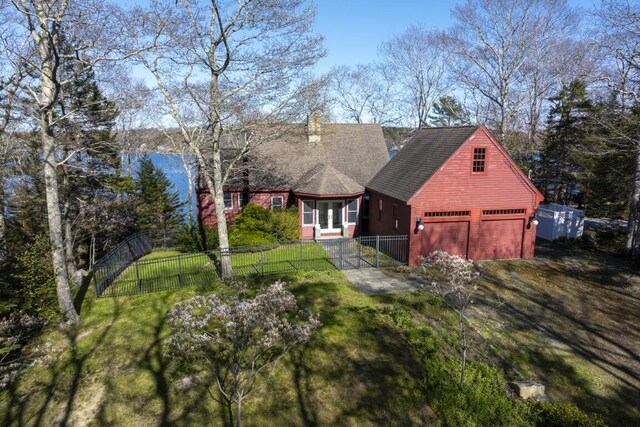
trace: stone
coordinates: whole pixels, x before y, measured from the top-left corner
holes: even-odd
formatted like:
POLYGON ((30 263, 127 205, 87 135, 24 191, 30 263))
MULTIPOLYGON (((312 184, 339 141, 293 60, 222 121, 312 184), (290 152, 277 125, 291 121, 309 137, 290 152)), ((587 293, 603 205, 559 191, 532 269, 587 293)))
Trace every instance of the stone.
POLYGON ((509 383, 509 384, 519 398, 524 399, 522 400, 533 399, 538 400, 545 396, 545 386, 539 382, 531 381, 517 381, 509 383))

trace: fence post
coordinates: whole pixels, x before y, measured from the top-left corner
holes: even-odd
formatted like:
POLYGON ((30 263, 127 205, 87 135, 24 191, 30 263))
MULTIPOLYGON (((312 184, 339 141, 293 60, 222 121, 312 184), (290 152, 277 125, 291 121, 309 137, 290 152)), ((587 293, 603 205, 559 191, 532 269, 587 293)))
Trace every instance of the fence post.
POLYGON ((260 245, 260 259, 261 271, 261 275, 264 275, 264 260, 263 245, 260 245))
POLYGON ((302 239, 300 239, 299 244, 299 253, 300 257, 299 258, 299 270, 302 270, 303 268, 303 243, 302 239))
POLYGON ((376 244, 375 248, 376 254, 376 268, 379 268, 380 262, 380 258, 379 254, 380 248, 380 236, 378 235, 376 235, 376 244))
POLYGON ((357 253, 357 268, 360 269, 361 267, 361 248, 360 237, 358 237, 357 239, 356 237, 357 253))
POLYGON ((339 239, 341 240, 338 240, 339 246, 339 269, 342 270, 343 270, 343 258, 344 254, 343 247, 344 240, 343 239, 339 239))
POLYGON ((183 285, 183 278, 181 266, 181 258, 179 254, 177 257, 178 268, 179 276, 179 287, 182 287, 183 285))
POLYGON ((136 259, 135 264, 136 276, 138 287, 138 292, 141 293, 142 291, 141 282, 139 272, 138 262, 136 259))

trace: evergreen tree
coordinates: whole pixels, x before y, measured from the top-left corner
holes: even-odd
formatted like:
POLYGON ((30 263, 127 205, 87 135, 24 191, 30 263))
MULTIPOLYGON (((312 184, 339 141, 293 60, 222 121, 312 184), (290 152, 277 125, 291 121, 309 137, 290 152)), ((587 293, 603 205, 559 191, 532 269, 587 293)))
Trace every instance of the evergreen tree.
POLYGON ((558 203, 567 204, 571 201, 579 202, 587 190, 585 176, 588 172, 587 165, 592 142, 590 138, 590 115, 595 111, 592 102, 587 96, 586 87, 582 81, 574 80, 569 85, 565 85, 555 97, 549 98, 552 103, 547 122, 547 130, 541 155, 541 165, 538 185, 543 190, 546 200, 558 203))
POLYGON ((135 183, 137 208, 137 223, 140 229, 166 229, 174 227, 182 222, 182 216, 179 209, 184 205, 180 202, 178 193, 173 191, 174 187, 162 170, 156 167, 148 156, 141 157, 135 183))
POLYGON ((467 109, 453 96, 443 96, 433 103, 432 111, 429 116, 429 121, 434 126, 452 126, 470 124, 470 115, 467 109))

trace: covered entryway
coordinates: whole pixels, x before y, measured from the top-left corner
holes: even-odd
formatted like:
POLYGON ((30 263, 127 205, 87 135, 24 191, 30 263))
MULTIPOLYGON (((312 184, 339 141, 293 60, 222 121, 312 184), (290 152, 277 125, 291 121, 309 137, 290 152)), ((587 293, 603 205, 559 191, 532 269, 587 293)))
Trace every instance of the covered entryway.
POLYGON ((444 222, 424 223, 425 228, 422 232, 422 248, 421 252, 424 257, 436 250, 443 250, 453 255, 457 255, 463 257, 467 257, 469 230, 469 221, 454 221, 452 222, 444 222))
POLYGON ((318 211, 318 221, 320 225, 321 233, 325 234, 330 233, 339 233, 342 231, 343 217, 343 201, 327 201, 321 200, 316 202, 318 211))
POLYGON ((479 237, 476 243, 477 259, 507 259, 520 258, 522 254, 522 240, 524 228, 524 219, 514 219, 512 220, 486 220, 480 222, 479 237))

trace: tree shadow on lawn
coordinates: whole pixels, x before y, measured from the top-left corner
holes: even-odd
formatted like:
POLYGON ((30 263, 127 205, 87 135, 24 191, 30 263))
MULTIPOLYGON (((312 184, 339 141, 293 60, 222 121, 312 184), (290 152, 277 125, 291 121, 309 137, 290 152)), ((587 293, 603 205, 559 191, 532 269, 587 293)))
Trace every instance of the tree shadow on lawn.
POLYGON ((25 388, 21 378, 15 382, 8 391, 6 409, 2 425, 50 425, 52 421, 50 411, 59 412, 59 408, 63 408, 61 415, 55 419, 55 424, 62 427, 73 423, 71 419, 83 376, 86 362, 96 350, 102 346, 111 331, 112 325, 120 316, 122 312, 120 305, 116 303, 111 323, 100 331, 92 345, 85 349, 79 347, 78 342, 82 337, 82 332, 79 327, 58 327, 62 336, 59 345, 69 350, 69 354, 64 355, 58 359, 49 361, 46 369, 30 384, 25 388))
MULTIPOLYGON (((588 412, 595 411, 605 416, 610 423, 618 425, 640 425, 640 414, 632 408, 640 408, 640 357, 636 346, 637 330, 622 331, 619 320, 636 316, 638 311, 604 297, 597 283, 587 283, 588 278, 574 282, 554 283, 550 291, 546 287, 520 281, 516 278, 510 282, 486 273, 483 278, 496 289, 506 289, 510 294, 495 312, 504 328, 503 335, 510 338, 510 342, 504 344, 528 365, 532 367, 548 387, 552 395, 555 391, 577 390, 569 398, 588 412), (610 397, 592 389, 589 381, 580 374, 560 356, 550 354, 540 348, 566 350, 614 379, 609 388, 610 397), (580 286, 578 290, 566 288, 580 286)), ((476 300, 478 305, 490 305, 489 297, 485 294, 476 300)), ((559 274, 566 274, 560 267, 559 274)))
POLYGON ((425 398, 418 392, 420 380, 423 376, 422 364, 397 330, 391 328, 380 320, 375 303, 346 286, 328 282, 295 284, 295 292, 301 305, 319 312, 323 327, 308 344, 294 349, 283 362, 288 371, 286 383, 280 382, 274 377, 268 382, 272 395, 285 395, 292 385, 295 392, 295 398, 286 402, 281 399, 269 399, 263 402, 271 413, 294 412, 304 426, 368 424, 389 425, 414 425, 423 423, 428 409, 425 398))

